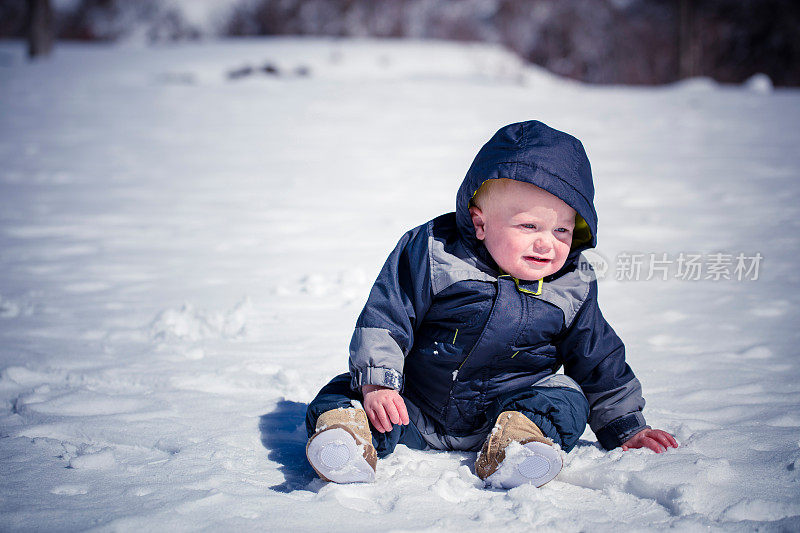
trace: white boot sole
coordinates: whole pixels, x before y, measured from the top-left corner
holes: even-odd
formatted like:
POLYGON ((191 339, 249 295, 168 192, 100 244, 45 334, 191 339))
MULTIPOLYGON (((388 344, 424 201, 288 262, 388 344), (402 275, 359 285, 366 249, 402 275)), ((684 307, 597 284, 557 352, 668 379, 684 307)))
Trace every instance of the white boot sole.
POLYGON ((331 481, 338 483, 371 482, 375 480, 375 472, 363 456, 362 450, 350 433, 340 428, 333 428, 319 433, 309 442, 306 453, 309 461, 318 472, 331 481))
POLYGON ((559 451, 552 446, 541 442, 530 442, 512 449, 513 443, 506 450, 506 457, 497 470, 491 475, 485 481, 495 488, 509 489, 526 484, 531 484, 537 487, 542 486, 556 477, 563 467, 563 462, 559 451))

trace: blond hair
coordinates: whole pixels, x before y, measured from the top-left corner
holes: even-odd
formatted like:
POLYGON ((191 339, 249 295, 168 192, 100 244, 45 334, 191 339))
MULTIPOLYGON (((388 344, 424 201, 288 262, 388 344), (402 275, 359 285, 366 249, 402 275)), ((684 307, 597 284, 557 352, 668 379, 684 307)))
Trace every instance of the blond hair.
POLYGON ((512 184, 514 180, 506 178, 495 178, 491 179, 485 180, 471 198, 470 204, 475 206, 482 210, 490 203, 492 199, 502 195, 508 188, 512 184))

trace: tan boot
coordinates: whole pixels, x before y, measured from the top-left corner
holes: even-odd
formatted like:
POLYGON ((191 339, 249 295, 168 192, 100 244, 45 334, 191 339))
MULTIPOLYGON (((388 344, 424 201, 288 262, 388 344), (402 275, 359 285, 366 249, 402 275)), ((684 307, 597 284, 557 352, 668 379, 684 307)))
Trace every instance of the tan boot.
POLYGON ((498 417, 494 427, 488 436, 476 460, 475 469, 477 475, 494 486, 501 488, 511 488, 522 484, 531 483, 538 487, 552 480, 562 468, 562 460, 558 450, 554 448, 552 441, 545 436, 537 425, 519 411, 504 411, 498 417))
POLYGON ((363 409, 353 408, 339 408, 322 413, 317 420, 315 434, 310 437, 306 447, 306 454, 310 464, 322 480, 340 483, 365 482, 374 482, 377 454, 372 444, 372 438, 366 413, 363 409))

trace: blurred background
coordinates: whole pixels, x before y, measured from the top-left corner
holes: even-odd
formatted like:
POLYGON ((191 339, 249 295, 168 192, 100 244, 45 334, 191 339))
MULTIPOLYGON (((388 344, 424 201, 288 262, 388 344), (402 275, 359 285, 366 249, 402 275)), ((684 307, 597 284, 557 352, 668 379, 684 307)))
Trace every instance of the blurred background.
POLYGON ((57 40, 131 42, 155 45, 183 41, 236 36, 289 35, 442 39, 499 43, 525 60, 557 74, 585 82, 601 84, 662 84, 704 75, 722 83, 739 83, 758 73, 767 74, 775 86, 800 86, 800 3, 795 0, 343 0, 1 0, 0 5, 0 38, 29 38, 30 56, 46 55, 57 40))

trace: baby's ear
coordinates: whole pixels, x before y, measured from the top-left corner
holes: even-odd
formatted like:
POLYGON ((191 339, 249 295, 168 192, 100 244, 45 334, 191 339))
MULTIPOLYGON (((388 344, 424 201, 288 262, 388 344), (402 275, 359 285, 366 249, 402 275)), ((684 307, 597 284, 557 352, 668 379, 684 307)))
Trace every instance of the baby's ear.
POLYGON ((475 229, 476 238, 479 240, 484 240, 485 236, 485 223, 484 216, 481 210, 476 206, 471 206, 469 209, 473 225, 475 229))

